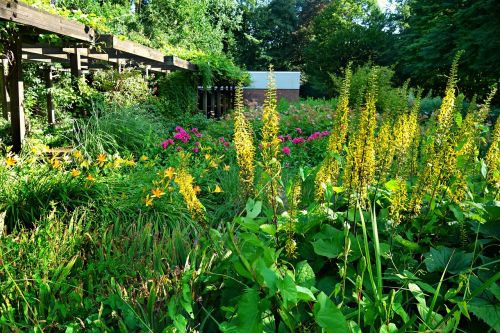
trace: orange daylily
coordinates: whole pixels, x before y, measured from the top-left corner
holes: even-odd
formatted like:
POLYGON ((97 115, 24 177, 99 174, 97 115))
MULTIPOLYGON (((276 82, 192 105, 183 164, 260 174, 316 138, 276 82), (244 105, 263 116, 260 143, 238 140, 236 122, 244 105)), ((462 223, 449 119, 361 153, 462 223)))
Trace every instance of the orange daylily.
POLYGON ((150 195, 147 195, 144 201, 145 201, 146 208, 147 207, 152 207, 153 205, 153 199, 154 198, 150 197, 150 195))
POLYGON ((75 169, 75 168, 71 170, 71 175, 74 177, 78 177, 81 173, 81 171, 77 169, 75 169))
POLYGON ((161 190, 162 189, 157 188, 152 190, 152 195, 153 193, 152 197, 160 199, 159 198, 165 194, 166 193, 161 190))

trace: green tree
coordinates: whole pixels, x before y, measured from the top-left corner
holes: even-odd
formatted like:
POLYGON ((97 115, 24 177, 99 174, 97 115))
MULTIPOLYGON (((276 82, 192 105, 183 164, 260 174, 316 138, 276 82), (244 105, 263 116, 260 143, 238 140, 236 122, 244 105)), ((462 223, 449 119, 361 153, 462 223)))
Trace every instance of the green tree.
POLYGON ((375 2, 370 0, 358 1, 348 0, 344 1, 333 1, 317 16, 312 21, 307 31, 308 39, 304 53, 305 71, 308 81, 308 93, 318 95, 331 94, 333 90, 331 75, 338 75, 342 69, 349 61, 353 61, 354 65, 363 64, 369 61, 382 65, 389 65, 393 59, 392 34, 387 29, 386 19, 375 2))
POLYGON ((500 47, 500 25, 498 21, 500 14, 500 7, 496 0, 449 0, 439 1, 417 0, 408 0, 403 2, 402 8, 408 10, 410 15, 402 15, 402 29, 398 40, 399 58, 398 72, 403 78, 411 77, 413 82, 427 88, 440 89, 446 79, 441 75, 446 72, 455 54, 460 50, 465 50, 460 65, 460 86, 470 97, 473 91, 484 96, 489 90, 490 85, 497 82, 500 77, 500 55, 498 51, 500 47))

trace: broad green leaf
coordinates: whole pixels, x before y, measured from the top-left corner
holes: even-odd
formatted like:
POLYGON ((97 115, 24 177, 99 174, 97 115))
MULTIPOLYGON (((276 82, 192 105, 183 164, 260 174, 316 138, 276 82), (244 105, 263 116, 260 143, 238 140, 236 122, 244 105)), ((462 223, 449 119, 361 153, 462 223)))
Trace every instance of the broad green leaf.
POLYGON ((237 316, 234 323, 237 328, 237 332, 259 333, 263 333, 262 314, 259 308, 260 299, 257 290, 253 289, 247 289, 244 293, 237 305, 237 316))
POLYGON ((297 289, 295 283, 292 278, 288 275, 284 275, 286 276, 282 279, 277 281, 277 286, 280 293, 283 299, 283 300, 285 307, 289 308, 291 306, 295 305, 297 302, 297 289))
POLYGON ((272 224, 262 224, 261 226, 260 224, 260 229, 265 233, 270 235, 273 236, 276 234, 276 226, 272 224))
POLYGON ((473 257, 473 253, 465 253, 465 251, 454 251, 453 249, 442 246, 435 248, 431 248, 429 253, 424 254, 425 259, 424 261, 429 272, 442 272, 448 264, 448 271, 453 274, 457 274, 470 267, 473 257))
POLYGON ((260 201, 254 201, 253 199, 249 199, 246 205, 247 217, 251 219, 253 219, 259 216, 261 212, 262 208, 262 202, 260 201))
POLYGON ((327 333, 348 333, 349 331, 346 319, 340 310, 336 306, 328 297, 325 293, 321 292, 317 298, 317 302, 314 306, 313 311, 316 322, 327 333))
POLYGON ((420 305, 426 306, 426 302, 424 293, 423 293, 418 285, 417 285, 413 283, 409 283, 408 286, 409 289, 414 296, 420 305))
POLYGON ((397 326, 393 323, 389 323, 387 326, 387 324, 383 324, 381 327, 379 332, 382 333, 397 333, 398 331, 398 330, 397 326))
POLYGON ((314 271, 307 261, 300 261, 296 266, 295 277, 296 275, 296 280, 298 284, 307 288, 310 288, 315 285, 316 282, 315 275, 314 271))
POLYGON ((297 297, 299 300, 308 301, 312 301, 316 300, 315 296, 314 295, 310 289, 300 286, 296 286, 297 293, 297 297))
POLYGON ((344 232, 328 226, 322 229, 320 233, 315 235, 316 241, 312 242, 313 247, 316 254, 327 257, 331 259, 336 257, 343 252, 344 248, 344 232))

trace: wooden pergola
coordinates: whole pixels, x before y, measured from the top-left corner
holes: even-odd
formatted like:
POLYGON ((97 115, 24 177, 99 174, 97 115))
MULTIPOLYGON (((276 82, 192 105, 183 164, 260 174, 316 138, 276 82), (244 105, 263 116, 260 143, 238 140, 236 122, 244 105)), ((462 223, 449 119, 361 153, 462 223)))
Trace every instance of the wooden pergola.
MULTIPOLYGON (((3 116, 12 122, 13 150, 19 153, 25 136, 25 122, 23 106, 24 94, 24 88, 22 66, 22 62, 33 62, 49 64, 45 67, 44 75, 47 88, 51 87, 53 77, 51 64, 58 63, 69 70, 73 76, 78 77, 90 72, 100 70, 110 65, 121 71, 126 65, 142 69, 147 77, 150 72, 167 73, 178 70, 195 70, 196 66, 188 61, 172 56, 165 56, 161 51, 130 41, 121 39, 112 35, 99 35, 91 28, 81 23, 42 11, 22 3, 17 0, 0 0, 0 20, 12 22, 19 26, 17 31, 13 31, 7 41, 3 41, 5 48, 5 56, 1 59, 3 68, 0 72, 0 77, 2 89, 0 96, 2 100, 3 116), (64 39, 61 45, 52 45, 48 43, 33 42, 33 35, 46 32, 56 34, 64 39)), ((53 125, 55 121, 54 108, 49 89, 47 99, 47 117, 49 125, 53 125)))

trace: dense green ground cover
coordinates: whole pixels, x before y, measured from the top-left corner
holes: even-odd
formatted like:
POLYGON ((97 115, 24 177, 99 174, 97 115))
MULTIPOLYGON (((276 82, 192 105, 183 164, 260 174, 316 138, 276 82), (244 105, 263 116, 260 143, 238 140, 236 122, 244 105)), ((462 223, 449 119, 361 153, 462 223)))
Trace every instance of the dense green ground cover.
POLYGON ((382 87, 383 68, 349 74, 339 83, 342 93, 338 100, 324 101, 310 100, 295 104, 268 102, 264 110, 237 111, 225 121, 207 120, 198 115, 169 116, 160 97, 147 97, 140 106, 127 103, 136 85, 113 92, 92 91, 81 107, 96 106, 90 118, 74 120, 63 118, 58 130, 34 132, 21 155, 12 155, 4 144, 0 168, 0 331, 69 332, 294 332, 499 331, 498 299, 499 141, 500 124, 494 125, 487 102, 463 104, 456 92, 456 73, 452 72, 445 95, 430 116, 420 108, 420 93, 406 87, 382 87), (51 150, 46 145, 73 147, 66 151, 51 150))

